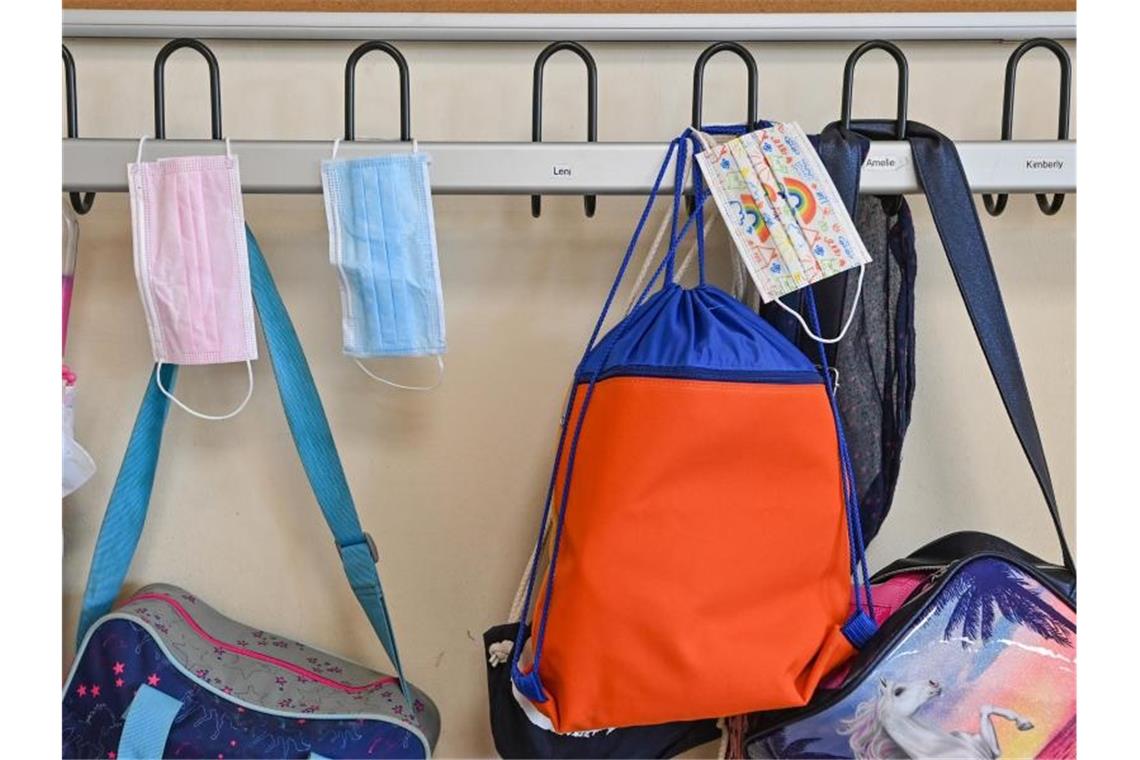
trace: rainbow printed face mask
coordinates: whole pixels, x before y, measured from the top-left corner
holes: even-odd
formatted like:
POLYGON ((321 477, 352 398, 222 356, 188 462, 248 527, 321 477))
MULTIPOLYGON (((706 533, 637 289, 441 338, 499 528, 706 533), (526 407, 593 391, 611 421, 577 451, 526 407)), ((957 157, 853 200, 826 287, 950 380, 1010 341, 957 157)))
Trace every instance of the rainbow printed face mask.
POLYGON ((442 378, 442 355, 446 350, 444 312, 428 171, 428 155, 417 153, 353 160, 335 160, 335 146, 332 160, 322 162, 322 179, 330 240, 330 261, 338 271, 342 308, 343 349, 372 378, 404 389, 423 390, 436 386, 404 386, 373 374, 359 361, 366 358, 385 357, 435 356, 442 378))
POLYGON ((160 389, 179 407, 200 418, 218 420, 237 415, 251 396, 253 384, 251 361, 258 358, 244 219, 237 159, 230 154, 228 139, 225 156, 193 156, 142 162, 144 138, 140 142, 137 162, 128 165, 135 271, 149 331, 154 358, 157 364, 202 365, 245 361, 250 389, 236 410, 221 416, 205 415, 187 407, 161 386, 161 372, 154 373, 160 389))
POLYGON ((741 255, 765 303, 841 272, 870 262, 870 257, 830 178, 804 132, 795 123, 781 123, 716 145, 696 156, 714 198, 741 255))

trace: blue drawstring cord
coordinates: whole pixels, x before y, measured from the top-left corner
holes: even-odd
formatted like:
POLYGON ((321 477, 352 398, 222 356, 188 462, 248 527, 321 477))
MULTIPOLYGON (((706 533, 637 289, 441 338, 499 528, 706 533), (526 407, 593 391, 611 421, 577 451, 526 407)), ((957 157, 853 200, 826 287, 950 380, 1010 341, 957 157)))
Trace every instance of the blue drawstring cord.
MULTIPOLYGON (((855 648, 862 648, 878 629, 874 621, 871 583, 868 569, 853 468, 824 345, 817 343, 820 355, 821 370, 836 429, 841 466, 841 475, 848 526, 848 534, 855 606, 855 612, 843 627, 843 632, 855 648)), ((819 333, 820 325, 812 287, 803 288, 805 306, 814 332, 819 333)))
MULTIPOLYGON (((568 431, 566 423, 569 419, 577 396, 577 382, 569 395, 562 418, 563 422, 544 505, 534 557, 531 566, 511 659, 511 676, 516 688, 534 702, 545 702, 547 697, 538 674, 538 668, 552 594, 555 569, 565 519, 566 501, 579 437, 586 410, 601 368, 605 366, 604 360, 592 376, 577 419, 568 459, 566 476, 555 533, 549 575, 542 613, 536 633, 535 657, 530 672, 523 674, 518 666, 526 633, 526 621, 530 608, 552 503, 552 499, 568 431)), ((593 349, 650 214, 666 171, 681 142, 679 138, 671 141, 650 193, 583 355, 583 361, 593 349)), ((671 241, 671 248, 665 259, 676 251, 671 241)), ((616 339, 610 348, 617 344, 616 339)))

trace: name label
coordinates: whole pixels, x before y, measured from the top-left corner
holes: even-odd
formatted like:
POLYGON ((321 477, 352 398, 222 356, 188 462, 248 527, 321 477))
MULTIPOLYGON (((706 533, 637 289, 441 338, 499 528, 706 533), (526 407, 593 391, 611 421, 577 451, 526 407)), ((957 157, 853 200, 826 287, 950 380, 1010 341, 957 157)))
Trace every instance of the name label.
POLYGON ((1049 160, 1043 159, 1026 159, 1024 167, 1028 170, 1058 170, 1062 169, 1064 165, 1064 161, 1060 159, 1053 159, 1049 160))
POLYGON ((907 158, 900 158, 888 156, 868 156, 862 167, 867 170, 888 171, 898 171, 907 166, 908 162, 907 158))
POLYGON ((572 170, 570 166, 566 165, 553 165, 552 170, 552 175, 556 177, 572 177, 572 170))

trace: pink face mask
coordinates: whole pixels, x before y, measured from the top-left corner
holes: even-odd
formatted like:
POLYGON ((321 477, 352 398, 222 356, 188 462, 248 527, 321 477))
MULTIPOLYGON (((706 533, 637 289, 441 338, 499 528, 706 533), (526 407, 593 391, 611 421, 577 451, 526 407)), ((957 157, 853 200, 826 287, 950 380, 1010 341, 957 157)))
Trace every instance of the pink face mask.
POLYGON ((252 393, 251 360, 258 358, 237 157, 230 155, 228 139, 226 156, 203 156, 141 161, 144 138, 140 142, 137 162, 128 166, 136 275, 156 363, 192 365, 246 362, 250 390, 238 408, 224 416, 203 415, 185 406, 160 385, 160 390, 185 411, 206 419, 225 419, 240 412, 252 393))

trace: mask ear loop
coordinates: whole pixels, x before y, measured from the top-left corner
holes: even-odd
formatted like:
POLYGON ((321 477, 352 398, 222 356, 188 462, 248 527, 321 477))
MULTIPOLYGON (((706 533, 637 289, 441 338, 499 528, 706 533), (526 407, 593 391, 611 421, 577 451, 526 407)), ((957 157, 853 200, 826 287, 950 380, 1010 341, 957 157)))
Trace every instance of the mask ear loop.
POLYGON ((149 136, 144 134, 140 139, 137 151, 136 159, 136 163, 141 163, 142 161, 143 146, 145 142, 149 136))
POLYGON ((442 383, 444 372, 444 364, 442 355, 436 355, 438 373, 436 381, 430 385, 422 386, 404 385, 379 376, 370 371, 359 359, 354 359, 357 366, 367 375, 372 379, 398 389, 414 391, 427 391, 435 389, 442 383))
POLYGON ((795 318, 808 336, 819 343, 824 344, 836 344, 844 337, 852 323, 858 308, 866 269, 866 265, 860 266, 856 292, 850 312, 839 334, 833 338, 826 338, 816 335, 798 312, 785 304, 777 297, 774 302, 781 308, 795 318))
POLYGON ((336 160, 337 155, 341 138, 336 138, 333 143, 332 152, 330 160, 336 160))
POLYGON ((161 376, 161 368, 165 362, 158 362, 155 377, 156 384, 162 394, 184 411, 197 418, 208 421, 221 421, 229 419, 235 416, 243 410, 251 398, 254 385, 251 360, 245 360, 247 370, 248 384, 248 389, 244 398, 234 410, 222 415, 211 415, 199 412, 187 406, 173 395, 163 386, 161 376))

